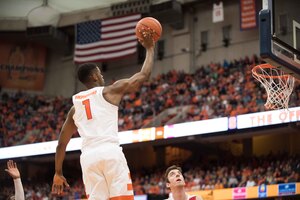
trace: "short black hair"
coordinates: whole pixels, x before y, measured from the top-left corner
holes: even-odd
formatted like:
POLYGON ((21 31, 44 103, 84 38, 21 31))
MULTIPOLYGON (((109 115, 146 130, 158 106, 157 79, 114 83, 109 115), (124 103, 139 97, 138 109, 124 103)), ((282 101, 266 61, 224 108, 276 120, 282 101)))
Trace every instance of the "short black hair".
POLYGON ((165 178, 167 183, 169 183, 168 176, 168 175, 170 172, 171 171, 175 169, 179 170, 182 174, 182 170, 181 167, 175 165, 171 165, 173 166, 168 167, 165 172, 165 178))
POLYGON ((87 83, 90 75, 91 75, 92 71, 98 67, 95 63, 85 63, 80 65, 77 73, 78 79, 79 79, 81 83, 87 83))

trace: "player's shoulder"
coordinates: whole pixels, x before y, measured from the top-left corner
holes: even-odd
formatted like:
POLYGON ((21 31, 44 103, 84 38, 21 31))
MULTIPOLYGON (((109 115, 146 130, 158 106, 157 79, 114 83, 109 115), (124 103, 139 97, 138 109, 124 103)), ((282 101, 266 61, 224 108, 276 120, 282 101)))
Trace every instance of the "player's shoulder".
POLYGON ((198 196, 195 196, 195 200, 203 200, 203 198, 198 196))
MULTIPOLYGON (((204 200, 200 197, 196 196, 193 196, 189 197, 189 200, 204 200)), ((168 199, 163 199, 166 200, 173 200, 173 198, 166 198, 168 199)))
MULTIPOLYGON (((203 200, 203 198, 195 195, 188 195, 188 200, 203 200)), ((169 197, 169 198, 163 200, 174 200, 171 194, 169 197)))
POLYGON ((197 195, 192 195, 187 198, 190 200, 203 200, 202 197, 196 196, 197 195))
POLYGON ((98 94, 102 91, 104 87, 93 87, 93 88, 81 91, 73 95, 73 98, 76 99, 84 99, 96 94, 98 94))
POLYGON ((174 200, 171 193, 170 193, 168 198, 164 199, 165 200, 174 200))

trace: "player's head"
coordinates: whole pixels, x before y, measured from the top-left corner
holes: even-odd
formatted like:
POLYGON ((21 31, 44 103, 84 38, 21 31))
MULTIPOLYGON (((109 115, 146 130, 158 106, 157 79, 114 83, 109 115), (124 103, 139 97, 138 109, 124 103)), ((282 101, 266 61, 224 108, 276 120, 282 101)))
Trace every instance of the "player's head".
POLYGON ((181 187, 185 186, 185 182, 184 178, 182 174, 182 170, 181 167, 175 166, 177 165, 173 165, 168 168, 167 169, 165 173, 166 184, 167 188, 169 188, 171 189, 175 187, 181 186, 181 187))
POLYGON ((80 65, 77 73, 79 81, 86 85, 86 86, 94 83, 98 84, 102 86, 104 85, 104 81, 103 77, 99 68, 96 64, 92 63, 85 63, 81 65, 80 65))

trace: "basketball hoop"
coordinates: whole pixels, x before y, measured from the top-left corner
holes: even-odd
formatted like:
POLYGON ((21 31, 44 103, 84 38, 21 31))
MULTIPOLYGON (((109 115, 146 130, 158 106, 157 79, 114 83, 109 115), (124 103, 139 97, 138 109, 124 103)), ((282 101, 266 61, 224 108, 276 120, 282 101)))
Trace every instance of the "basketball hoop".
POLYGON ((255 79, 256 79, 263 85, 267 92, 267 100, 264 106, 268 109, 288 109, 288 107, 289 99, 294 87, 295 79, 294 77, 275 67, 269 64, 262 64, 255 66, 252 70, 252 74, 255 79))

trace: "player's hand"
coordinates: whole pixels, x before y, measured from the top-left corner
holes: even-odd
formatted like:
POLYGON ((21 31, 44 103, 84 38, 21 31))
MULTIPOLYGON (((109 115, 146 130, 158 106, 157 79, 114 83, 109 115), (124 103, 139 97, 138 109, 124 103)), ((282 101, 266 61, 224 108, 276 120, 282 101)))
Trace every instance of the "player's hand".
POLYGON ((64 186, 69 188, 69 185, 66 180, 64 176, 63 175, 55 174, 53 179, 52 192, 52 193, 60 195, 62 194, 64 187, 64 186))
POLYGON ((17 167, 17 164, 11 160, 10 159, 7 163, 7 169, 4 170, 14 179, 20 178, 20 173, 17 167))
POLYGON ((155 34, 154 30, 153 30, 149 28, 142 28, 142 29, 138 31, 140 32, 143 38, 138 40, 140 41, 139 42, 147 49, 151 48, 155 46, 155 43, 153 39, 153 35, 155 34))

